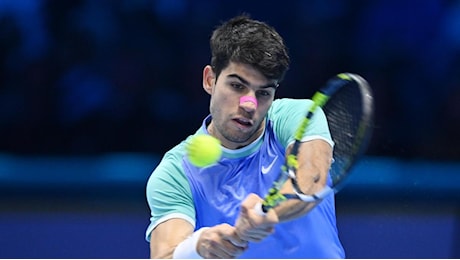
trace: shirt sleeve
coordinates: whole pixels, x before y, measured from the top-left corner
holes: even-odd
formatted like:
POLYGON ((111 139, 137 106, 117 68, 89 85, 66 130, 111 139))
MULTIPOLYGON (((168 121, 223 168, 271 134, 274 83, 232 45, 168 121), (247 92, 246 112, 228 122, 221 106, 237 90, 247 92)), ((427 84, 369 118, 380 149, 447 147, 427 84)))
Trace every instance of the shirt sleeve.
MULTIPOLYGON (((275 132, 281 144, 285 147, 294 142, 294 135, 300 123, 306 115, 309 108, 313 105, 313 101, 308 99, 286 99, 278 99, 274 101, 269 111, 268 116, 269 120, 272 121, 275 132)), ((318 107, 308 126, 306 131, 303 136, 302 141, 306 141, 318 139, 324 140, 333 146, 333 142, 330 133, 326 117, 322 109, 318 107)))
POLYGON ((182 167, 182 161, 181 156, 174 155, 170 150, 165 156, 151 175, 147 183, 146 191, 147 201, 151 211, 150 223, 146 231, 145 237, 147 241, 150 241, 150 235, 153 229, 159 224, 172 218, 180 218, 189 222, 195 227, 195 211, 190 188, 187 178, 183 172, 182 167))

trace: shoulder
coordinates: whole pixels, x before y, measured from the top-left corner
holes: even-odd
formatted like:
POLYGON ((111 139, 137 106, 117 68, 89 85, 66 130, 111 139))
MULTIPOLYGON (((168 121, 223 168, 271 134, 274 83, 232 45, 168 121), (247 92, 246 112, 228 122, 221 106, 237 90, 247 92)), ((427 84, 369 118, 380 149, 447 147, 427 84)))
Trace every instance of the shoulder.
POLYGON ((185 141, 178 145, 167 152, 153 171, 148 180, 146 190, 147 201, 151 211, 151 223, 146 232, 146 239, 149 240, 150 233, 158 224, 171 218, 182 218, 194 225, 196 224, 194 218, 195 214, 190 187, 186 176, 184 172, 183 162, 183 158, 185 154, 185 141))
POLYGON ((146 193, 149 204, 154 212, 159 215, 164 214, 174 209, 182 208, 186 202, 192 206, 190 186, 184 170, 183 161, 185 143, 183 141, 182 143, 173 148, 165 154, 160 162, 153 171, 147 182, 146 193))
POLYGON ((268 112, 268 115, 270 119, 275 119, 278 117, 284 117, 288 115, 304 114, 306 110, 313 102, 312 100, 308 99, 299 99, 285 98, 281 98, 283 99, 278 99, 274 100, 268 112))
POLYGON ((275 99, 272 104, 271 109, 270 107, 271 112, 274 112, 281 111, 294 108, 298 109, 299 107, 306 106, 312 103, 313 103, 313 101, 309 99, 301 99, 285 98, 281 98, 279 99, 275 99))
POLYGON ((163 157, 159 163, 153 171, 149 179, 148 184, 148 189, 165 188, 166 185, 179 185, 177 184, 184 185, 187 183, 186 176, 185 176, 182 162, 185 155, 185 140, 179 144, 165 153, 163 157))
POLYGON ((313 103, 313 101, 308 99, 298 99, 284 98, 282 99, 277 99, 273 101, 272 105, 269 110, 267 116, 268 120, 272 122, 276 125, 284 126, 287 124, 289 125, 294 124, 294 125, 302 119, 305 115, 308 109, 313 103))
MULTIPOLYGON (((285 147, 293 141, 293 137, 299 125, 303 120, 307 114, 308 111, 314 102, 309 99, 296 99, 284 98, 280 99, 274 100, 267 116, 268 120, 272 123, 276 135, 280 141, 285 147)), ((310 139, 320 136, 323 138, 330 139, 330 136, 326 117, 322 109, 318 107, 315 112, 315 116, 311 118, 307 130, 304 134, 304 137, 309 136, 310 139)))

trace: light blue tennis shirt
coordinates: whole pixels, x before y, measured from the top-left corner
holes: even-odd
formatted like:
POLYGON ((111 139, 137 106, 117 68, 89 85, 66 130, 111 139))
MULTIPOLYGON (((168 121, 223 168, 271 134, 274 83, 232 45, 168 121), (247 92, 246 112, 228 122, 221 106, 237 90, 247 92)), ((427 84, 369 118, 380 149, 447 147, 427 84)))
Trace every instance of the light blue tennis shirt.
MULTIPOLYGON (((214 165, 203 168, 195 167, 186 159, 185 140, 167 152, 148 180, 146 193, 151 212, 150 224, 146 231, 146 240, 149 241, 151 231, 159 224, 171 218, 181 218, 191 223, 196 230, 224 223, 233 225, 238 217, 241 203, 250 192, 264 197, 279 174, 284 160, 286 147, 294 141, 293 136, 299 122, 305 115, 312 100, 276 99, 267 113, 265 133, 248 146, 235 150, 223 148, 223 157, 214 165)), ((249 248, 240 256, 243 258, 345 258, 345 253, 338 236, 336 225, 334 194, 330 194, 317 206, 307 214, 294 220, 277 224, 274 233, 261 242, 249 244, 249 248)), ((319 110, 312 119, 302 141, 321 139, 333 145, 323 110, 319 110)), ((208 116, 195 134, 207 133, 206 127, 212 117, 208 116)))

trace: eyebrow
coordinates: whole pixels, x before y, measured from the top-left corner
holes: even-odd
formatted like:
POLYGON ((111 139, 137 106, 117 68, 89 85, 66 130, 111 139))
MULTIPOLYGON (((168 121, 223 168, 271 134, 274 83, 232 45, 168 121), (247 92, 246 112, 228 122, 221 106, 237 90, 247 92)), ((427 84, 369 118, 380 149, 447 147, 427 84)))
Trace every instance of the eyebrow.
MULTIPOLYGON (((228 77, 226 78, 236 78, 244 84, 247 85, 251 85, 249 81, 248 81, 242 77, 236 74, 230 74, 226 76, 228 77)), ((272 83, 258 87, 261 88, 271 88, 278 89, 276 88, 280 85, 277 83, 272 83)))

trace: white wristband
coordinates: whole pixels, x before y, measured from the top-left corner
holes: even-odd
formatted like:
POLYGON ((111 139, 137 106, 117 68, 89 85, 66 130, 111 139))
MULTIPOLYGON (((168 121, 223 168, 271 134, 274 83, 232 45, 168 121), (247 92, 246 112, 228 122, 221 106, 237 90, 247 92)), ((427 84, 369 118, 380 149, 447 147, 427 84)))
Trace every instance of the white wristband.
POLYGON ((186 239, 180 243, 179 244, 175 249, 173 253, 173 258, 176 259, 202 259, 204 258, 200 256, 197 251, 197 243, 200 237, 202 232, 210 228, 208 227, 203 227, 192 234, 186 239))

